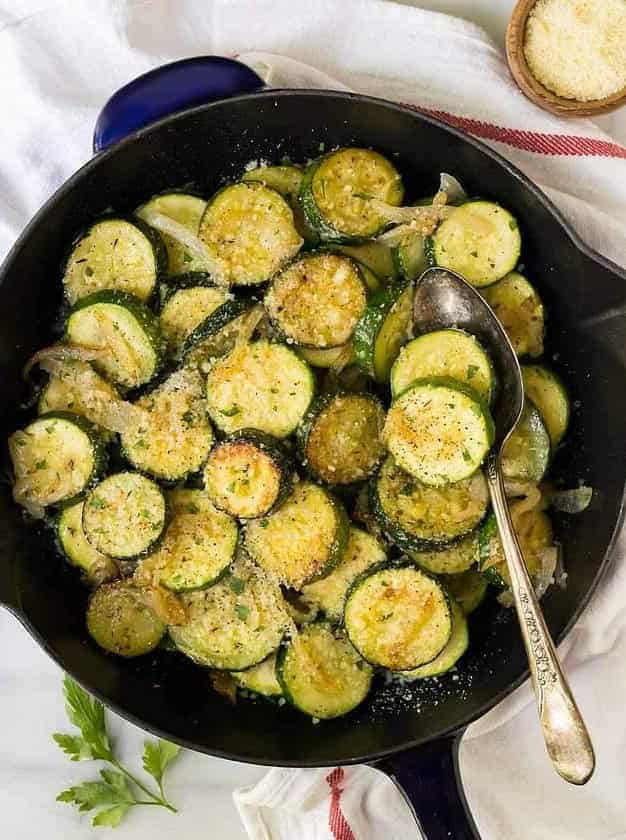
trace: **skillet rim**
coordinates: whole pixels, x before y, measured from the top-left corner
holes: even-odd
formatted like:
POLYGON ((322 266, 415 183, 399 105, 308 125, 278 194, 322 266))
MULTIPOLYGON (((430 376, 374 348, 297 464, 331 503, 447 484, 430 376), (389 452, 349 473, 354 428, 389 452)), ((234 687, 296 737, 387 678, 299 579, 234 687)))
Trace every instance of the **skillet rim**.
MULTIPOLYGON (((292 96, 316 97, 364 102, 409 115, 415 120, 433 125, 490 157, 527 190, 558 223, 578 251, 625 282, 626 271, 587 245, 552 202, 521 170, 487 145, 440 120, 409 105, 399 104, 382 98, 347 92, 323 89, 276 88, 252 92, 185 109, 137 130, 109 148, 93 156, 60 185, 31 218, 0 265, 0 286, 17 255, 41 221, 58 200, 99 166, 100 162, 115 155, 118 150, 141 140, 145 136, 177 121, 228 103, 246 102, 252 99, 288 98, 292 96)), ((328 766, 328 761, 308 760, 289 760, 277 761, 255 757, 246 757, 223 750, 200 745, 188 739, 176 737, 142 720, 79 679, 63 662, 18 606, 1 604, 16 617, 39 646, 62 670, 111 710, 127 721, 154 736, 167 739, 187 749, 218 758, 261 766, 275 766, 310 768, 328 766)), ((390 749, 380 750, 333 762, 337 765, 370 764, 464 731, 471 724, 496 706, 529 678, 529 671, 525 668, 519 677, 453 726, 403 742, 390 749)), ((563 629, 555 639, 557 646, 567 636, 590 602, 613 560, 615 545, 626 520, 626 477, 619 512, 605 553, 591 584, 563 629)))

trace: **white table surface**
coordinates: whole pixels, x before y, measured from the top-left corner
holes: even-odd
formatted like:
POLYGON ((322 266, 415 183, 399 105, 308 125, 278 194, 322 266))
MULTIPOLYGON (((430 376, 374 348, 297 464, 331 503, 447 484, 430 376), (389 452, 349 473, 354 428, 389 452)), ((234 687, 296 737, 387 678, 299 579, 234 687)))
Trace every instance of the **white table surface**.
MULTIPOLYGON (((79 818, 69 806, 55 802, 55 797, 60 790, 94 775, 95 765, 89 763, 73 764, 66 760, 51 739, 51 732, 70 730, 65 717, 61 693, 62 672, 45 656, 11 614, 0 610, 1 659, 0 664, 0 837, 10 840, 81 840, 98 834, 85 818, 79 818), (41 706, 41 695, 56 698, 55 702, 41 706)), ((117 840, 175 840, 244 840, 245 836, 231 799, 232 789, 259 780, 265 771, 261 768, 215 759, 185 752, 171 775, 169 797, 181 809, 177 817, 162 811, 156 820, 139 808, 114 832, 117 840)), ((500 45, 514 0, 396 0, 407 4, 460 16, 483 26, 500 45)), ((522 717, 532 732, 519 761, 534 764, 533 756, 543 762, 542 747, 533 722, 534 710, 528 709, 522 717)), ((144 733, 128 724, 123 724, 124 753, 131 762, 139 757, 144 733)), ((621 773, 623 769, 616 756, 624 751, 616 744, 613 750, 608 733, 600 733, 599 748, 616 754, 604 771, 621 773)), ((601 704, 602 698, 594 696, 592 678, 585 682, 583 673, 576 681, 575 687, 582 701, 601 704)), ((494 736, 491 749, 508 749, 510 724, 494 736)), ((626 140, 626 120, 621 118, 618 132, 614 117, 602 119, 603 126, 626 140)), ((480 746, 468 746, 463 749, 462 770, 480 757, 480 746)), ((532 792, 517 789, 514 796, 524 798, 527 806, 538 807, 532 792)), ((550 786, 562 784, 539 770, 544 780, 542 789, 546 797, 550 797, 550 786)), ((25 12, 33 12, 44 3, 39 0, 23 0, 25 12)), ((595 835, 592 827, 583 833, 579 837, 609 837, 607 833, 595 835)), ((120 722, 109 714, 113 733, 120 731, 120 722)), ((613 824, 612 839, 626 837, 613 824)), ((620 676, 616 691, 626 692, 624 681, 620 676)), ((472 799, 471 780, 467 780, 470 803, 472 799)))

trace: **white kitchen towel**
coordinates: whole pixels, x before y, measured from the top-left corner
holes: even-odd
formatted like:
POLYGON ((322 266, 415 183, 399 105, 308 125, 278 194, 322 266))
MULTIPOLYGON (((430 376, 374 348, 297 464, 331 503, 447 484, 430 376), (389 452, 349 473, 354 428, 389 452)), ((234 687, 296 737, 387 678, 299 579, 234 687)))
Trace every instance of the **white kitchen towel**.
MULTIPOLYGON (((238 54, 276 86, 347 88, 404 102, 432 113, 488 143, 542 185, 588 243, 623 266, 626 262, 626 122, 617 141, 588 120, 562 122, 530 104, 512 84, 502 53, 477 26, 447 16, 377 0, 152 0, 0 0, 0 94, 3 105, 0 138, 0 252, 5 252, 33 212, 89 155, 91 135, 99 108, 115 89, 136 75, 169 60, 199 54, 238 54)), ((529 690, 523 687, 469 730, 461 758, 471 770, 470 799, 487 838, 616 839, 626 828, 626 813, 605 790, 569 825, 578 801, 557 787, 552 797, 536 797, 537 781, 545 763, 532 715, 529 690), (514 797, 522 792, 530 797, 522 825, 514 822, 500 796, 514 797), (509 737, 531 745, 539 763, 527 763, 526 751, 507 741, 509 737), (538 827, 551 823, 550 834, 538 827), (586 834, 585 817, 593 818, 586 834)), ((339 802, 339 788, 345 789, 340 802, 357 840, 393 835, 364 803, 384 802, 401 814, 404 804, 374 770, 347 768, 341 783, 327 771, 271 771, 261 788, 241 792, 236 798, 252 838, 350 838, 318 816, 339 802), (300 827, 280 834, 285 804, 300 827), (260 830, 264 819, 271 828, 260 830)), ((608 577, 561 651, 583 702, 604 704, 604 715, 610 718, 611 700, 624 674, 606 667, 624 642, 626 590, 622 540, 608 577), (580 681, 602 654, 593 683, 580 681)), ((601 728, 599 715, 595 737, 618 746, 601 728)), ((552 776, 542 777, 541 790, 551 789, 552 776)), ((614 775, 623 786, 623 768, 616 764, 614 775)), ((410 822, 402 824, 403 837, 412 837, 410 822)))

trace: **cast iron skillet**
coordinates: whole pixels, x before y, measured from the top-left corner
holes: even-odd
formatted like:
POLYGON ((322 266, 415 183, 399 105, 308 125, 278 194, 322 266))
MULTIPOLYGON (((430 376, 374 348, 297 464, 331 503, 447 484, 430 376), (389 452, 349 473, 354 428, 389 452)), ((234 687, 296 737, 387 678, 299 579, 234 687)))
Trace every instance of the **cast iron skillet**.
MULTIPOLYGON (((554 475, 571 487, 581 478, 598 491, 594 507, 578 517, 555 517, 569 572, 567 588, 552 587, 543 602, 551 632, 560 640, 586 604, 603 571, 620 520, 626 465, 626 273, 586 247, 537 188, 494 152, 437 121, 388 102, 346 93, 295 90, 259 91, 261 82, 249 69, 228 60, 204 58, 175 63, 132 83, 109 102, 99 120, 95 139, 96 151, 130 132, 130 136, 95 157, 58 190, 27 227, 4 264, 0 276, 0 381, 2 385, 2 438, 15 427, 26 391, 20 371, 28 356, 51 339, 49 326, 60 302, 59 267, 67 245, 84 225, 110 206, 123 213, 156 191, 190 184, 208 195, 252 159, 290 157, 298 162, 336 145, 372 146, 394 159, 405 178, 409 196, 434 192, 441 169, 459 176, 469 193, 499 200, 519 218, 524 240, 523 262, 545 301, 549 315, 547 358, 563 376, 575 405, 567 446, 556 456, 554 475), (189 109, 140 130, 135 129, 184 107, 189 109), (249 91, 225 101, 226 95, 249 91)), ((5 484, 0 488, 0 598, 54 660, 111 708, 139 726, 200 752, 250 763, 308 767, 370 762, 393 776, 404 789, 429 840, 461 840, 478 836, 459 783, 458 744, 465 728, 526 679, 526 661, 514 615, 489 603, 471 619, 471 648, 460 664, 457 679, 444 677, 435 691, 429 684, 398 692, 380 685, 368 703, 347 717, 315 726, 297 712, 263 703, 231 705, 209 689, 203 670, 173 654, 161 653, 131 662, 108 656, 88 640, 84 625, 86 592, 37 528, 26 525, 5 484)))

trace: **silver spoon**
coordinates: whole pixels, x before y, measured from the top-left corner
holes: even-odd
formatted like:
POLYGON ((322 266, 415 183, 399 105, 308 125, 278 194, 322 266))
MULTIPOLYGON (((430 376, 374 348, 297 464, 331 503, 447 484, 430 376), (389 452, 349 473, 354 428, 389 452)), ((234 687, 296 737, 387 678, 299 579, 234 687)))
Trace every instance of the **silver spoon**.
POLYGON ((478 292, 458 274, 444 269, 432 268, 426 270, 417 281, 414 302, 414 317, 416 332, 423 333, 437 329, 460 328, 474 335, 490 353, 499 381, 499 393, 494 412, 495 442, 485 462, 487 482, 511 581, 511 589, 527 654, 539 716, 547 751, 557 772, 568 782, 581 785, 589 780, 595 768, 594 751, 588 732, 559 663, 556 651, 528 574, 512 524, 505 495, 501 466, 501 454, 503 446, 519 420, 523 405, 523 385, 520 367, 515 352, 499 320, 478 292))

